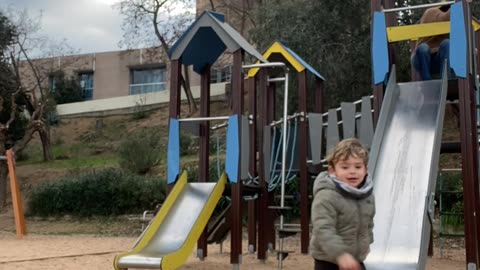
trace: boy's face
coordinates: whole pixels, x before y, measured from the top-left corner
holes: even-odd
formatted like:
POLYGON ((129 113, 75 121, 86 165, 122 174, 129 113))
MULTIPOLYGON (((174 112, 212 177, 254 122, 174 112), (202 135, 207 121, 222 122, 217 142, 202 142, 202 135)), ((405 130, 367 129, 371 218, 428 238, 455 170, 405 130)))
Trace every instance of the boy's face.
POLYGON ((331 165, 329 168, 329 173, 335 175, 337 179, 353 187, 357 188, 363 181, 367 173, 367 168, 362 158, 354 157, 353 156, 346 159, 342 159, 337 162, 333 167, 331 165))

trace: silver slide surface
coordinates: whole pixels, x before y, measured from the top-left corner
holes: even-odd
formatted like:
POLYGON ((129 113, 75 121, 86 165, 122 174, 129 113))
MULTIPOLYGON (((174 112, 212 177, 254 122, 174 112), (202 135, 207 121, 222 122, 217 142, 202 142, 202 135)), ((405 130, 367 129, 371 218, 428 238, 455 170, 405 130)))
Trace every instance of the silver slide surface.
POLYGON ((140 239, 133 251, 116 257, 116 269, 140 268, 155 269, 177 269, 187 258, 191 253, 194 246, 209 219, 212 212, 218 201, 221 197, 226 183, 226 178, 225 174, 217 183, 186 183, 186 174, 177 184, 181 185, 177 190, 173 190, 170 194, 171 203, 166 201, 164 212, 159 212, 150 225, 140 237, 140 239))
POLYGON ((371 251, 365 262, 368 270, 409 270, 424 269, 425 265, 431 227, 431 223, 429 213, 433 206, 433 195, 437 174, 442 130, 447 88, 447 79, 420 82, 402 83, 396 84, 393 69, 389 83, 371 150, 371 158, 369 162, 369 173, 373 176, 374 184, 374 193, 376 201, 376 213, 374 221, 374 242, 371 246, 371 251))

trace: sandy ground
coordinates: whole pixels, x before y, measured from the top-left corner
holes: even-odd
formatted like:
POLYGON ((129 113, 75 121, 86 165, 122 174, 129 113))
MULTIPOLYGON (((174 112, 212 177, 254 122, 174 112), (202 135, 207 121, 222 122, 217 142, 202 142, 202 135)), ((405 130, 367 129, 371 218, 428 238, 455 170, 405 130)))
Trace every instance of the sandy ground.
MULTIPOLYGON (((30 235, 21 240, 16 240, 13 233, 0 233, 0 270, 63 270, 67 269, 74 270, 96 270, 113 269, 112 262, 115 254, 129 250, 136 238, 124 237, 65 236, 30 235)), ((195 258, 195 250, 181 269, 233 269, 229 262, 229 245, 228 240, 223 247, 224 252, 220 253, 219 245, 209 245, 209 256, 203 262, 195 258)), ((463 249, 450 249, 443 252, 444 257, 440 259, 438 250, 433 258, 428 261, 428 270, 456 270, 465 269, 463 249)), ((278 263, 272 255, 265 263, 259 262, 254 254, 244 253, 241 269, 257 269, 261 270, 276 269, 278 263)), ((284 262, 284 269, 309 270, 313 269, 313 264, 310 256, 293 253, 284 262)), ((298 239, 292 238, 286 243, 287 249, 299 250, 298 239)))

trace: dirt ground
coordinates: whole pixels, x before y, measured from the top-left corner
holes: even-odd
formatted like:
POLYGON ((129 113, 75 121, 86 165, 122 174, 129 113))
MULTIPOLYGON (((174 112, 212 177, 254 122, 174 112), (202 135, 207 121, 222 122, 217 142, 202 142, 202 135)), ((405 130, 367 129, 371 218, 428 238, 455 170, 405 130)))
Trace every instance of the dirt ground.
MULTIPOLYGON (((5 270, 63 270, 67 269, 74 270, 96 270, 113 269, 112 262, 115 254, 128 250, 134 242, 136 238, 124 237, 99 237, 82 235, 68 236, 36 235, 30 235, 21 240, 15 240, 15 236, 11 233, 0 233, 0 269, 5 270)), ((187 262, 181 269, 233 269, 229 263, 229 245, 228 241, 224 244, 223 253, 220 253, 219 245, 209 245, 209 255, 204 262, 198 260, 193 252, 187 262)), ((448 270, 465 269, 463 250, 448 250, 441 259, 438 254, 428 261, 427 269, 448 270)), ((276 269, 277 263, 273 255, 265 263, 259 262, 253 254, 244 253, 241 269, 257 269, 261 270, 276 269)), ((293 253, 284 262, 284 269, 310 270, 314 268, 310 256, 293 253)), ((298 249, 298 239, 290 239, 286 246, 298 249)))
MULTIPOLYGON (((132 235, 137 235, 134 230, 140 231, 138 220, 126 225, 129 222, 87 221, 81 222, 67 219, 55 220, 45 220, 27 219, 27 229, 30 233, 21 240, 16 240, 12 212, 0 213, 0 270, 100 270, 113 269, 113 260, 116 254, 130 250, 137 237, 115 236, 110 235, 126 235, 128 229, 132 235)), ((204 262, 199 260, 194 256, 197 252, 193 251, 187 262, 181 269, 210 270, 231 269, 229 252, 230 248, 229 240, 224 243, 222 254, 219 245, 209 245, 208 256, 204 262)), ((441 258, 438 247, 435 251, 435 256, 428 261, 428 270, 461 270, 465 269, 463 244, 457 240, 456 242, 448 242, 444 244, 445 248, 441 258)), ((299 253, 299 237, 287 238, 285 243, 286 249, 296 251, 284 261, 284 269, 309 270, 313 269, 312 259, 308 256, 299 253)), ((257 261, 255 254, 248 254, 247 249, 247 244, 243 243, 244 252, 242 260, 241 269, 256 269, 260 270, 277 269, 277 262, 273 253, 266 262, 257 261)))

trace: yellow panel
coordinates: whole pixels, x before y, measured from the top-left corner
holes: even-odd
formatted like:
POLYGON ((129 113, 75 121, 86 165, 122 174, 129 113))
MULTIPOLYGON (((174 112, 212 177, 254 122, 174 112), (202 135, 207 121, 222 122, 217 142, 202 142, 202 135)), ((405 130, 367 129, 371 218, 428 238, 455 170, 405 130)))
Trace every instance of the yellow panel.
POLYGON ((422 24, 409 25, 403 26, 387 27, 388 42, 395 42, 407 40, 415 40, 424 37, 446 34, 450 32, 450 22, 442 22, 422 24))
POLYGON ((475 32, 479 30, 480 30, 480 23, 475 20, 472 20, 473 28, 475 32))
MULTIPOLYGON (((297 72, 302 72, 305 68, 302 64, 285 49, 279 42, 275 42, 263 55, 263 56, 267 61, 273 53, 280 53, 287 61, 292 67, 294 67, 297 72)), ((253 68, 248 71, 248 76, 250 77, 254 77, 258 71, 260 69, 258 68, 253 68)), ((258 61, 257 64, 259 63, 258 61)))
MULTIPOLYGON (((450 22, 442 22, 422 24, 409 25, 403 26, 387 27, 388 42, 395 42, 409 40, 416 40, 423 37, 446 34, 450 33, 450 22)), ((478 31, 480 28, 480 23, 472 19, 472 23, 474 31, 478 31)))
POLYGON ((163 257, 161 270, 174 270, 179 268, 183 265, 190 255, 196 244, 200 236, 206 227, 209 220, 214 210, 224 191, 227 181, 227 177, 224 172, 221 177, 217 183, 210 197, 204 207, 199 217, 195 223, 186 240, 182 247, 176 252, 163 257))
POLYGON ((138 253, 140 251, 147 245, 155 234, 159 227, 163 222, 169 211, 186 185, 188 176, 186 171, 184 171, 164 202, 160 210, 144 233, 140 236, 140 240, 137 244, 131 251, 115 256, 114 265, 115 269, 120 270, 118 266, 118 260, 122 257, 138 253))

